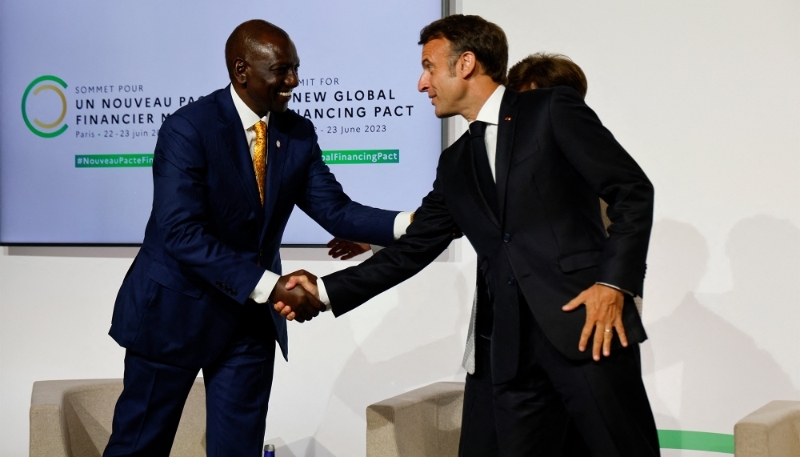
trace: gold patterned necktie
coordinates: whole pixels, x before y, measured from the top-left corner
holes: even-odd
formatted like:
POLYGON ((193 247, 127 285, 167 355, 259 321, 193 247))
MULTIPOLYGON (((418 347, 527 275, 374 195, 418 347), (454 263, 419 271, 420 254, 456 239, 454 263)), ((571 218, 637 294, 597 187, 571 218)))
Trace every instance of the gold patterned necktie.
POLYGON ((254 130, 256 135, 253 156, 254 167, 257 181, 261 204, 264 205, 265 193, 266 152, 266 129, 267 127, 265 121, 259 121, 254 126, 254 130))

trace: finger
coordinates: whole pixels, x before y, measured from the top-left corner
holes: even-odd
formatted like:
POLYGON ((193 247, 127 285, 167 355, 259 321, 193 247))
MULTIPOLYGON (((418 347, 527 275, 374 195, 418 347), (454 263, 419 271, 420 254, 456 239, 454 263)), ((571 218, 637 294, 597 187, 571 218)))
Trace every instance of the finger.
POLYGON ((280 311, 280 315, 283 317, 287 317, 294 312, 290 306, 286 306, 280 311))
POLYGON ((579 345, 579 349, 582 353, 587 348, 588 341, 592 333, 593 325, 591 322, 587 321, 584 326, 581 333, 580 338, 579 345))
POLYGON ((604 331, 604 327, 602 322, 597 322, 595 328, 595 332, 593 342, 592 356, 595 361, 600 361, 600 355, 603 344, 605 332, 604 331))
POLYGON ((576 309, 585 302, 584 295, 582 292, 581 294, 580 294, 565 305, 562 308, 563 311, 572 311, 576 309))
POLYGON ((284 316, 287 320, 291 321, 295 320, 297 316, 296 315, 294 312, 291 312, 287 314, 289 315, 284 316))
POLYGON ((611 346, 613 338, 614 333, 613 332, 613 328, 610 324, 605 324, 603 332, 604 332, 603 337, 603 354, 607 357, 611 355, 611 346))
POLYGON ((341 257, 341 260, 348 260, 354 257, 359 254, 352 252, 354 251, 351 251, 341 257))
POLYGON ((343 254, 346 250, 346 242, 341 240, 335 239, 330 241, 327 246, 331 249, 328 251, 328 255, 334 258, 337 258, 343 254))
POLYGON ((308 309, 304 309, 299 315, 300 318, 302 318, 302 322, 308 321, 312 319, 314 316, 308 309))
POLYGON ((310 283, 309 279, 305 276, 299 275, 301 276, 290 276, 285 285, 286 290, 290 290, 297 286, 299 283, 304 289, 308 290, 310 283))
POLYGON ((310 281, 308 277, 304 276, 291 276, 289 280, 294 280, 294 284, 299 284, 305 291, 313 295, 317 293, 316 291, 317 287, 310 281))
POLYGON ((623 347, 628 347, 628 341, 624 326, 621 315, 618 315, 614 322, 614 327, 618 336, 623 347))
POLYGON ((279 312, 281 312, 285 306, 285 304, 284 303, 279 301, 279 302, 273 304, 274 309, 279 312))
POLYGON ((309 278, 304 274, 299 274, 296 276, 292 276, 289 278, 293 279, 304 288, 306 288, 312 285, 309 278))

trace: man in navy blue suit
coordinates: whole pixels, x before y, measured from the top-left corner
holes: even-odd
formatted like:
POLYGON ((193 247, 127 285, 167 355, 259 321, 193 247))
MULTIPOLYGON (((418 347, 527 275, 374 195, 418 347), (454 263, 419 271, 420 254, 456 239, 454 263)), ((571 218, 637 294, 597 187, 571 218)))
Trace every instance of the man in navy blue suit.
POLYGON ((294 45, 285 31, 267 22, 254 19, 237 26, 226 43, 225 56, 231 84, 177 111, 163 123, 154 153, 154 201, 142 246, 123 282, 115 304, 110 335, 126 349, 124 387, 115 409, 112 434, 103 456, 168 456, 184 404, 199 371, 203 371, 207 400, 207 455, 212 456, 256 456, 262 446, 273 371, 276 340, 287 357, 286 322, 266 302, 292 301, 309 304, 301 320, 312 319, 323 306, 302 288, 285 290, 279 254, 282 233, 295 204, 334 236, 386 245, 395 239, 394 226, 405 227, 407 215, 367 207, 351 201, 323 161, 312 123, 287 109, 292 89, 298 85, 299 59, 294 45))

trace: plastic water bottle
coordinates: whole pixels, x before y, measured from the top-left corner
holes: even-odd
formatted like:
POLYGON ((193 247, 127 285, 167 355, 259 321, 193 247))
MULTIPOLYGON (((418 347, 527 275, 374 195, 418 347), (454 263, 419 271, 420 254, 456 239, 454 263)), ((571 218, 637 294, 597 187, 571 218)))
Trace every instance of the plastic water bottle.
POLYGON ((264 449, 263 457, 275 457, 275 449, 274 445, 270 444, 265 444, 264 449))

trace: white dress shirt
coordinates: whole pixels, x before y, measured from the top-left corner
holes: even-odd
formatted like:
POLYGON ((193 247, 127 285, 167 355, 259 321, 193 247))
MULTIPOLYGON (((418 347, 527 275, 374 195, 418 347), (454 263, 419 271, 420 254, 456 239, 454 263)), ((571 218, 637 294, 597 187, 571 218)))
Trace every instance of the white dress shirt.
POLYGON ((496 183, 496 155, 497 143, 498 121, 503 96, 506 88, 500 84, 483 105, 474 121, 480 121, 486 123, 487 125, 484 135, 484 140, 493 179, 496 183))

